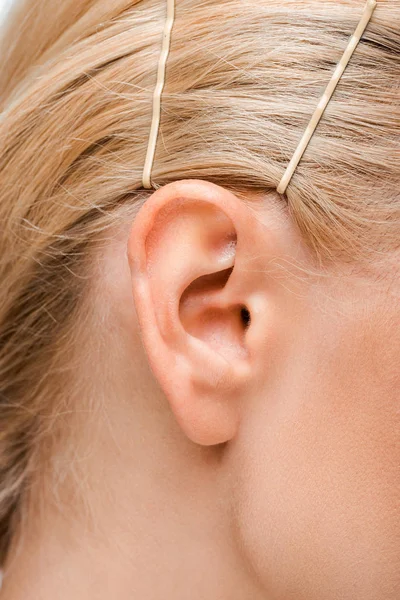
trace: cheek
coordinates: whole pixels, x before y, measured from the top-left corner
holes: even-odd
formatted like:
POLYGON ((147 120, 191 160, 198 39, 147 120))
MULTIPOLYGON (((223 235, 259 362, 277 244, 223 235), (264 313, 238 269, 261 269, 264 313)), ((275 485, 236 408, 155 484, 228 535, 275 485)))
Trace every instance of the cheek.
POLYGON ((374 600, 379 597, 396 598, 392 591, 400 585, 400 449, 399 445, 400 411, 392 381, 386 389, 380 372, 378 377, 363 353, 355 352, 351 341, 347 345, 343 339, 312 356, 310 350, 312 341, 308 340, 308 352, 297 349, 289 363, 291 367, 287 374, 281 373, 278 385, 262 398, 257 399, 245 415, 240 433, 231 448, 229 458, 238 480, 234 501, 238 542, 270 599, 321 600, 351 600, 355 597, 374 600))

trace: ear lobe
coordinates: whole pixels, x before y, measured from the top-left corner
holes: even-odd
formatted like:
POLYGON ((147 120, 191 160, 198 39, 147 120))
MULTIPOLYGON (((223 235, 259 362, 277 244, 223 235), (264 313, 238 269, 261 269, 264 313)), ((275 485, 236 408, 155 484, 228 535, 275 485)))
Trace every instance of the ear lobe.
POLYGON ((246 269, 249 235, 254 234, 254 217, 239 199, 225 189, 205 181, 187 180, 166 185, 157 190, 140 210, 133 225, 128 245, 134 300, 144 346, 150 365, 170 404, 172 411, 184 432, 193 442, 205 445, 219 444, 234 438, 239 425, 242 400, 254 375, 251 349, 248 343, 248 336, 251 325, 251 309, 246 305, 252 303, 252 294, 257 293, 257 302, 260 303, 260 293, 254 287, 254 275, 249 276, 246 269))

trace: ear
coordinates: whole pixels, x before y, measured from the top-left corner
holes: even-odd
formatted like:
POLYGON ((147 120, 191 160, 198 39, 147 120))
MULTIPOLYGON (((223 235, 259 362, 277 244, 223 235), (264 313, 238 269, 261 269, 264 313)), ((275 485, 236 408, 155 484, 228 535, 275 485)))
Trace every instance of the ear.
POLYGON ((260 349, 265 342, 269 326, 267 287, 257 261, 265 250, 265 242, 257 249, 257 241, 265 240, 265 230, 252 209, 230 191, 206 181, 185 180, 169 184, 155 191, 140 210, 133 224, 128 244, 128 254, 131 271, 133 294, 144 347, 151 367, 169 402, 176 419, 188 438, 198 444, 211 445, 223 443, 233 438, 238 430, 242 406, 261 370, 260 349))

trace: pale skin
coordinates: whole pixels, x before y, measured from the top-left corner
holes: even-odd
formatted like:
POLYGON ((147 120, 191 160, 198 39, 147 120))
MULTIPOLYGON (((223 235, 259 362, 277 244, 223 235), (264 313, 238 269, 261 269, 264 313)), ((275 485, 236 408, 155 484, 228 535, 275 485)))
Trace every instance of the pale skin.
POLYGON ((92 300, 95 327, 90 335, 100 342, 83 347, 80 366, 86 387, 75 395, 76 413, 67 416, 68 435, 61 436, 39 492, 34 488, 19 542, 14 545, 6 570, 1 600, 132 600, 394 600, 400 598, 400 381, 399 282, 397 261, 388 260, 367 269, 336 263, 321 271, 289 215, 276 198, 251 198, 246 203, 228 190, 205 181, 187 180, 169 184, 156 191, 134 218, 109 239, 93 275, 96 291, 92 300))

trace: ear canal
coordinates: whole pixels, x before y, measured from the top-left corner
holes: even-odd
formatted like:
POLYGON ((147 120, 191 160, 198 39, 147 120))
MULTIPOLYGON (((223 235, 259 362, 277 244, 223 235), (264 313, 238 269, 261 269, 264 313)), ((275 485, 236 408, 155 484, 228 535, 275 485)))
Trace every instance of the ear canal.
POLYGON ((247 307, 243 306, 242 305, 241 312, 241 317, 243 324, 246 329, 250 326, 251 320, 251 316, 250 312, 247 307))

